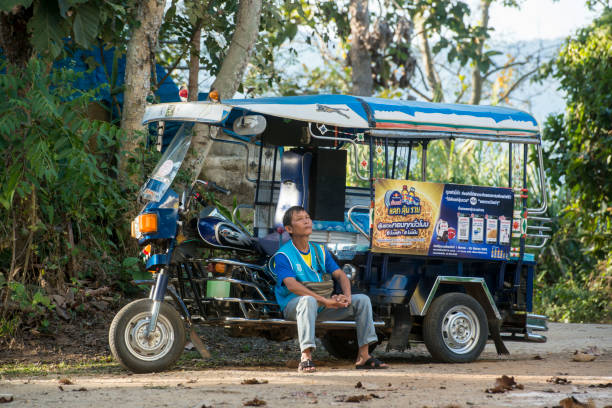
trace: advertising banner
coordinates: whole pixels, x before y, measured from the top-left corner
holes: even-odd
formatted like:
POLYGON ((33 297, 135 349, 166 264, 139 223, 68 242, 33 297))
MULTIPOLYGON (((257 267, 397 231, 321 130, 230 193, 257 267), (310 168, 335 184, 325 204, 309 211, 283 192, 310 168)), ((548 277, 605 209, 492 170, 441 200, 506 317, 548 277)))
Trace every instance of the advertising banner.
POLYGON ((488 259, 508 259, 511 235, 514 194, 510 188, 503 188, 434 183, 403 180, 377 179, 375 183, 375 200, 372 235, 372 251, 377 252, 408 254, 430 256, 488 259))

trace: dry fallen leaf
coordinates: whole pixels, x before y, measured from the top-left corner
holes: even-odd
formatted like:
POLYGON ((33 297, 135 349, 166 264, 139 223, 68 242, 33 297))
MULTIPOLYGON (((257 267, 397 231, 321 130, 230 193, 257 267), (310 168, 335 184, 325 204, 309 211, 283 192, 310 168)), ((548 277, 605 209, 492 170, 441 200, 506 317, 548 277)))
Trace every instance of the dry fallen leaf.
POLYGON ((66 385, 73 385, 73 382, 67 378, 63 378, 59 380, 58 379, 59 384, 66 385))
POLYGON ((509 377, 503 374, 502 377, 497 378, 493 388, 485 390, 486 393, 494 394, 495 393, 504 393, 504 392, 516 389, 522 389, 525 387, 521 384, 517 384, 514 379, 514 377, 509 377))
POLYGON ((256 397, 252 400, 248 401, 244 403, 244 406, 264 406, 268 404, 263 400, 261 400, 256 397))
POLYGON ((571 384, 571 381, 566 378, 554 376, 551 378, 546 380, 547 382, 562 385, 566 385, 571 384))
POLYGON ((355 395, 353 396, 349 396, 344 399, 344 402, 349 402, 358 403, 362 401, 366 401, 371 399, 372 397, 369 395, 355 395))
POLYGON ((85 391, 89 391, 84 387, 82 387, 77 389, 71 390, 73 391, 80 392, 85 391))
POLYGON ((0 394, 0 403, 8 403, 13 401, 13 395, 11 394, 0 394))
POLYGON ((596 359, 595 355, 582 352, 576 350, 573 355, 572 360, 578 362, 588 362, 592 361, 596 359))
POLYGON ((241 383, 241 384, 246 385, 266 384, 268 383, 268 380, 258 380, 255 378, 251 378, 253 379, 244 379, 241 383))
POLYGON ((612 382, 608 383, 593 384, 589 385, 589 388, 612 388, 612 382))
POLYGON ((577 400, 575 397, 571 396, 560 401, 559 403, 562 408, 595 408, 595 406, 592 400, 590 400, 586 403, 583 403, 577 400))
POLYGON ((361 382, 360 381, 356 383, 355 388, 360 389, 358 388, 363 388, 363 386, 361 382))

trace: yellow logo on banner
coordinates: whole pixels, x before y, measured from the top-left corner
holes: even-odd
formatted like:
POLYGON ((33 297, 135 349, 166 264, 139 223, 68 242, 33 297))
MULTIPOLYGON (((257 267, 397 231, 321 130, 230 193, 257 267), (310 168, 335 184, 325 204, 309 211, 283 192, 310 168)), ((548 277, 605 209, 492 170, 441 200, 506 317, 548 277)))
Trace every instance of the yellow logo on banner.
POLYGON ((427 255, 434 228, 435 222, 439 214, 441 197, 444 189, 443 184, 402 180, 379 179, 375 183, 374 223, 372 233, 372 250, 378 252, 405 253, 421 255, 427 255))

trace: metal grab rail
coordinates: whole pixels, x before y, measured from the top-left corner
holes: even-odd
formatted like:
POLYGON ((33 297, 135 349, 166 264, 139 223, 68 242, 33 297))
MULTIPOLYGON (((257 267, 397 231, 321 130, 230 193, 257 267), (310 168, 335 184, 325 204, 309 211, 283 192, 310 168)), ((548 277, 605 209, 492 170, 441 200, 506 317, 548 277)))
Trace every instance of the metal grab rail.
POLYGON ((531 229, 539 231, 544 231, 548 232, 552 231, 552 229, 551 227, 539 226, 528 226, 527 228, 528 230, 531 229))
POLYGON ((248 174, 249 172, 249 155, 250 155, 248 146, 245 142, 241 142, 233 140, 224 139, 218 138, 211 136, 208 137, 215 142, 219 142, 223 143, 234 144, 240 145, 246 149, 245 175, 245 179, 250 182, 255 184, 257 180, 249 178, 248 174))
MULTIPOLYGON (((538 244, 526 244, 525 247, 531 249, 536 249, 538 250, 543 248, 551 237, 552 236, 548 234, 544 234, 544 232, 552 232, 552 228, 547 226, 539 225, 527 225, 527 231, 534 231, 538 233, 526 233, 527 238, 542 239, 542 241, 538 244)), ((530 217, 529 215, 528 220, 532 220, 541 224, 544 224, 552 222, 551 218, 539 217, 530 217)))
MULTIPOLYGON (((310 136, 315 139, 323 140, 340 141, 347 142, 352 144, 354 148, 354 153, 355 161, 354 159, 355 172, 358 178, 364 181, 368 181, 368 177, 362 176, 359 171, 359 165, 357 145, 353 139, 347 138, 337 137, 319 136, 314 134, 311 129, 311 123, 309 123, 307 127, 310 136)), ((369 163, 370 167, 373 164, 369 163)))
POLYGON ((541 207, 537 208, 528 208, 529 215, 530 214, 540 215, 546 213, 547 209, 547 194, 546 181, 544 173, 543 157, 541 144, 538 144, 538 163, 539 169, 540 187, 540 198, 542 203, 541 207))
POLYGON ((347 217, 349 221, 366 239, 370 239, 369 234, 366 233, 357 223, 353 221, 351 217, 352 213, 355 209, 366 209, 370 210, 368 206, 360 205, 355 205, 349 209, 347 213, 347 217))

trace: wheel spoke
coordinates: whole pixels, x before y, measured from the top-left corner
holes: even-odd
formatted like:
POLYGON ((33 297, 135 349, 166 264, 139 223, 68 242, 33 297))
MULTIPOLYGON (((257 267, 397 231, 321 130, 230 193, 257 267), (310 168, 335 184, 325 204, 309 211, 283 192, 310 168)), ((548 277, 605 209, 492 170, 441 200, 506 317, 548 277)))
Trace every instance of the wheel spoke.
POLYGON ((444 342, 449 349, 455 353, 460 354, 469 353, 477 344, 479 336, 479 329, 478 319, 474 312, 468 307, 462 305, 458 305, 451 308, 445 315, 442 321, 441 330, 442 337, 444 342))
POLYGON ((147 336, 146 333, 150 319, 150 312, 144 312, 138 314, 131 318, 126 327, 125 334, 125 342, 129 352, 140 360, 149 361, 155 361, 165 356, 171 349, 174 342, 174 336, 171 324, 164 315, 159 315, 157 324, 155 330, 147 336))

